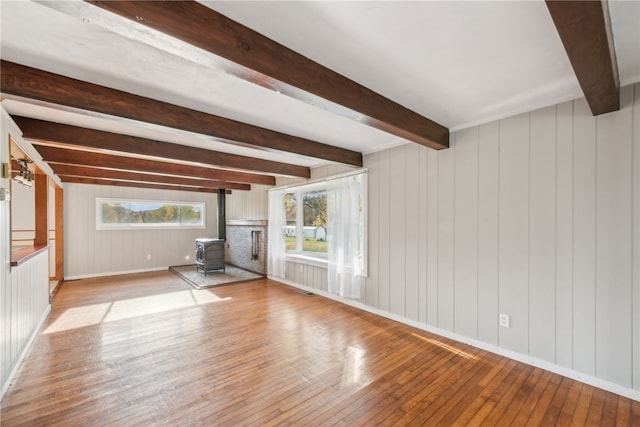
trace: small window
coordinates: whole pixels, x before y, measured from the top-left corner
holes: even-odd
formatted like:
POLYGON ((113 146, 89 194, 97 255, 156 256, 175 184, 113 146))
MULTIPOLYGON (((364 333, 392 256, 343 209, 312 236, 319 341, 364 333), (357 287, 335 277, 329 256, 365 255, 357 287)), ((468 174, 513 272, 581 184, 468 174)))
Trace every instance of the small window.
POLYGON ((121 229, 144 228, 205 228, 205 203, 167 202, 96 198, 96 229, 121 229))

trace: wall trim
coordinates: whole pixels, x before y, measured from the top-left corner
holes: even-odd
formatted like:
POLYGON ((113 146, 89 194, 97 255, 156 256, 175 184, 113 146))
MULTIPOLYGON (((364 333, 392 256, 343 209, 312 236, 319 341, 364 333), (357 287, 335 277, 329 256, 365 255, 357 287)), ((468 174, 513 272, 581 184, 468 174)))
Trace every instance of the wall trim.
POLYGON ((262 220, 250 220, 232 219, 228 219, 230 220, 226 220, 226 225, 229 226, 267 226, 268 222, 266 219, 262 220))
POLYGON ((287 253, 285 257, 286 262, 308 265, 321 268, 328 269, 328 258, 322 258, 309 256, 299 253, 287 253))
POLYGON ((539 368, 552 372, 557 374, 622 396, 640 402, 640 391, 629 388, 567 368, 530 356, 509 350, 442 329, 431 326, 388 312, 371 307, 357 301, 347 300, 324 291, 295 283, 284 278, 269 275, 268 279, 290 286, 317 294, 327 298, 413 327, 462 343, 539 368))
POLYGON ((127 274, 131 274, 149 272, 166 270, 170 269, 168 265, 163 267, 159 267, 144 269, 132 270, 113 272, 105 272, 92 274, 80 275, 69 276, 65 276, 63 280, 66 282, 68 281, 84 279, 91 278, 111 276, 127 274))
POLYGON ((20 368, 23 361, 27 354, 28 354, 35 339, 40 333, 41 330, 51 311, 51 304, 49 303, 46 307, 42 314, 40 319, 32 334, 24 347, 23 351, 18 358, 13 368, 9 374, 5 382, 0 390, 0 401, 3 398, 10 385, 11 385, 15 376, 20 368))

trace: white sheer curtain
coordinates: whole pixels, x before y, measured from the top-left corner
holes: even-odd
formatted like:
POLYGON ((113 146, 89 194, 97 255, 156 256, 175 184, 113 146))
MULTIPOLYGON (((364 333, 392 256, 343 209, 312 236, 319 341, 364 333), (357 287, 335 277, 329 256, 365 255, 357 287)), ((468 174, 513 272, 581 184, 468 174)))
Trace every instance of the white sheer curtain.
POLYGON ((286 256, 284 240, 284 227, 286 224, 286 217, 284 203, 284 198, 285 190, 271 190, 269 193, 269 211, 268 234, 268 267, 267 269, 268 275, 284 278, 285 274, 286 260, 286 256))
POLYGON ((350 299, 360 299, 363 268, 362 258, 363 254, 360 245, 361 204, 365 198, 362 192, 362 184, 363 174, 359 174, 329 181, 327 189, 327 239, 329 243, 328 256, 328 290, 332 293, 350 299))

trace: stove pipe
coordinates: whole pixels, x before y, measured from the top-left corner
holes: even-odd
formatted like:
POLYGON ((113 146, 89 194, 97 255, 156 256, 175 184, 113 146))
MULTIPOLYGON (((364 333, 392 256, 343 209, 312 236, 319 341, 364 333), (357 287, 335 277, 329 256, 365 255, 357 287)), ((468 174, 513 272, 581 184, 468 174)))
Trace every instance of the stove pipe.
POLYGON ((218 217, 218 239, 226 240, 226 189, 218 189, 217 209, 218 217))

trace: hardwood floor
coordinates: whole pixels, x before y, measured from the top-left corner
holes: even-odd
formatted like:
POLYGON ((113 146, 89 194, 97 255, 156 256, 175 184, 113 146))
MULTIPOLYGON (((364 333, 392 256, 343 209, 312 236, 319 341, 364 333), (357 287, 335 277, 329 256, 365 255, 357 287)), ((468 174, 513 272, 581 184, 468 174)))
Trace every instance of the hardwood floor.
POLYGON ((197 291, 168 271, 63 283, 53 302, 52 312, 1 404, 0 425, 75 425, 230 425, 412 425, 640 425, 640 403, 465 345, 317 296, 307 296, 295 289, 265 279, 197 291))

